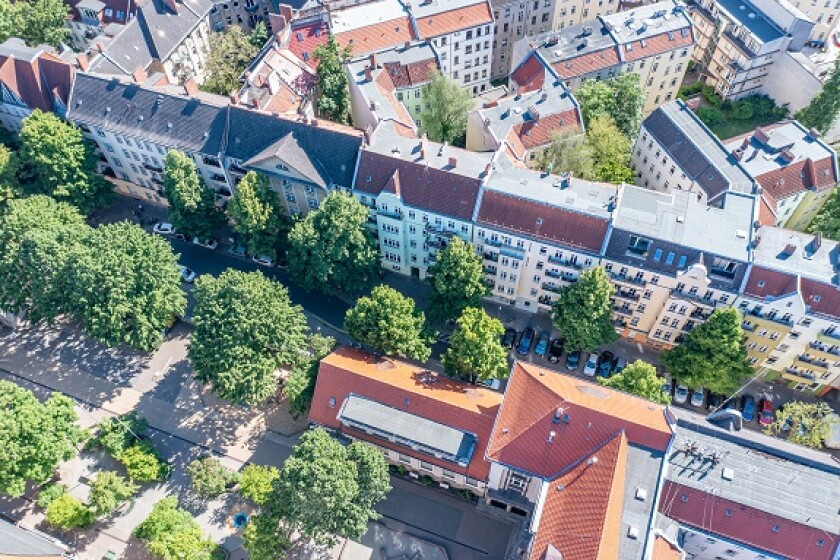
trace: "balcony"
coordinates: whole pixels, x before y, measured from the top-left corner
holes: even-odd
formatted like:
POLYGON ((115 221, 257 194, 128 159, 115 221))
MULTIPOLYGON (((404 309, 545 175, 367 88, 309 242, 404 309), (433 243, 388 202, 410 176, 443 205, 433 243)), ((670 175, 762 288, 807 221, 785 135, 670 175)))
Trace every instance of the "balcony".
POLYGON ((804 379, 811 381, 815 381, 815 376, 813 372, 801 370, 795 367, 791 366, 783 370, 786 374, 795 376, 804 379))
POLYGON ((457 232, 443 228, 443 226, 428 224, 424 228, 424 233, 427 235, 435 235, 450 238, 456 236, 457 232))
POLYGON ((539 304, 549 306, 553 305, 553 301, 551 297, 547 295, 544 295, 539 297, 537 301, 538 301, 539 304))
POLYGON ((627 327, 628 325, 627 321, 621 318, 616 318, 611 321, 614 326, 622 329, 627 327))
POLYGON ((610 272, 609 274, 611 279, 615 282, 623 284, 627 284, 637 286, 643 286, 648 283, 642 278, 632 277, 625 274, 616 273, 610 272))
POLYGON ((741 325, 743 330, 749 332, 754 332, 756 329, 756 325, 748 321, 743 321, 741 325))
POLYGON ((619 299, 627 301, 638 302, 641 296, 633 291, 628 291, 617 289, 613 295, 614 299, 619 299))
POLYGON ((543 273, 547 276, 552 278, 559 279, 562 277, 562 274, 557 271, 547 270, 543 273))
POLYGON ((840 330, 833 328, 826 329, 822 331, 821 335, 830 339, 839 340, 840 342, 840 330))
POLYGON ((500 254, 519 260, 524 260, 525 250, 508 244, 503 243, 497 239, 485 238, 483 240, 485 244, 499 248, 500 254))
POLYGON ((708 319, 711 315, 711 312, 700 310, 702 309, 696 309, 688 316, 692 319, 696 319, 704 321, 708 319))
POLYGON ((379 209, 376 211, 377 215, 396 220, 402 220, 403 216, 402 212, 399 212, 382 209, 379 209))
POLYGON ((554 293, 560 293, 561 287, 548 283, 541 283, 543 284, 541 286, 543 290, 554 293))
POLYGON ((772 312, 769 314, 760 313, 762 312, 757 313, 753 310, 749 310, 746 314, 762 319, 771 321, 780 324, 787 326, 793 326, 793 322, 790 317, 778 316, 776 313, 772 312))
POLYGON ((483 258, 483 259, 489 261, 494 262, 498 262, 499 258, 499 254, 497 253, 486 252, 482 254, 483 258))
POLYGON ((840 356, 840 346, 834 345, 830 346, 817 341, 813 341, 809 343, 809 347, 815 350, 837 356, 840 356))
POLYGON ((247 2, 245 5, 245 10, 249 12, 254 12, 258 10, 259 6, 257 2, 253 2, 255 3, 249 5, 247 2))
POLYGON ((484 273, 488 275, 494 276, 498 273, 496 267, 492 266, 485 266, 483 269, 484 273))
POLYGON ((619 307, 615 307, 613 308, 613 312, 620 315, 631 316, 633 315, 633 309, 629 307, 625 306, 621 306, 619 307))
POLYGON ((696 293, 681 291, 674 291, 674 297, 676 297, 694 302, 699 305, 715 308, 717 301, 712 297, 700 296, 696 293))
POLYGON ((572 268, 576 270, 582 269, 582 265, 581 265, 575 261, 575 262, 566 259, 558 258, 554 256, 550 256, 548 259, 549 262, 557 265, 572 268))
POLYGON ((440 239, 431 239, 426 241, 425 246, 430 247, 437 249, 444 249, 447 245, 447 241, 440 239))
POLYGON ((801 362, 823 369, 827 369, 831 365, 827 360, 806 354, 802 354, 797 357, 797 361, 801 362))

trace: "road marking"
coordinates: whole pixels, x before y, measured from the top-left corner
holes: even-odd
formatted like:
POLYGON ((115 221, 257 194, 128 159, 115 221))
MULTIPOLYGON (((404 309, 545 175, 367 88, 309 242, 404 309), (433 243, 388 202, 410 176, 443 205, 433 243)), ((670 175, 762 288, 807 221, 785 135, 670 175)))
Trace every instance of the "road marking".
POLYGON ((153 377, 156 379, 160 377, 168 369, 173 357, 171 356, 170 356, 162 368, 153 374, 153 377))

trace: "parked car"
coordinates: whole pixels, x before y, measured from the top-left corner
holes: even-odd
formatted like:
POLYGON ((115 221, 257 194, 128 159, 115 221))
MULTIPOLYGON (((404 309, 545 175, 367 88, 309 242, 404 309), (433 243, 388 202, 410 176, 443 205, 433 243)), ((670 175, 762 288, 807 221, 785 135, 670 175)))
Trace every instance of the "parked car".
POLYGON ((501 381, 498 379, 490 379, 488 380, 478 380, 477 383, 478 385, 492 390, 497 391, 501 388, 501 381))
POLYGON ((679 384, 677 387, 673 398, 675 403, 679 404, 683 404, 687 402, 689 394, 689 390, 685 385, 679 384))
POLYGON ((556 338, 552 340, 548 350, 548 358, 547 358, 550 363, 558 363, 561 357, 564 347, 564 339, 560 338, 556 338))
POLYGON ((725 396, 718 393, 714 393, 708 390, 706 402, 706 406, 708 410, 716 410, 722 405, 726 398, 725 396))
POLYGON ((597 352, 592 352, 588 357, 586 361, 583 373, 589 376, 594 376, 596 372, 598 366, 598 362, 599 356, 597 352))
POLYGON ((536 356, 545 356, 546 352, 547 352, 550 338, 550 335, 548 331, 543 331, 538 338, 536 346, 534 352, 536 356))
POLYGON ((627 365, 627 360, 623 357, 618 357, 615 361, 613 372, 615 373, 619 373, 625 369, 627 365))
POLYGON ((215 250, 219 244, 217 240, 210 238, 204 238, 206 239, 198 238, 194 238, 192 242, 194 244, 211 250, 215 250))
POLYGON ((524 331, 521 339, 517 348, 517 353, 521 355, 527 355, 530 351, 534 340, 535 332, 533 328, 527 327, 524 331))
POLYGON ((179 265, 179 269, 181 276, 182 282, 193 283, 196 277, 196 273, 190 269, 184 266, 179 265))
POLYGON ((233 254, 231 255, 242 257, 246 256, 246 252, 247 250, 246 246, 242 245, 231 245, 228 249, 228 253, 233 254))
POLYGON ((692 406, 699 407, 703 405, 705 398, 705 390, 701 387, 697 387, 693 392, 691 396, 690 402, 692 406))
POLYGON ((666 379, 662 387, 662 392, 670 398, 674 389, 673 383, 669 380, 666 379))
POLYGON ((756 404, 755 399, 752 395, 746 394, 741 397, 741 411, 744 421, 751 421, 755 420, 756 414, 756 404))
POLYGON ((513 347, 516 336, 517 333, 515 329, 511 328, 507 328, 504 333, 502 337, 501 343, 504 348, 509 349, 513 347))
POLYGON ((775 416, 772 403, 773 402, 766 398, 760 401, 760 412, 758 421, 762 425, 766 426, 772 424, 775 418, 775 416))
POLYGON ((271 268, 275 266, 275 261, 271 258, 265 255, 254 256, 252 260, 258 265, 266 267, 271 268))
POLYGON ((613 371, 614 361, 614 356, 611 352, 605 351, 599 357, 598 361, 597 372, 599 376, 607 378, 611 376, 613 371))
POLYGON ((568 352, 565 362, 565 365, 568 370, 574 371, 579 367, 581 359, 581 351, 568 352))
POLYGON ((176 231, 172 223, 166 222, 157 222, 153 227, 153 232, 162 235, 175 235, 176 231))

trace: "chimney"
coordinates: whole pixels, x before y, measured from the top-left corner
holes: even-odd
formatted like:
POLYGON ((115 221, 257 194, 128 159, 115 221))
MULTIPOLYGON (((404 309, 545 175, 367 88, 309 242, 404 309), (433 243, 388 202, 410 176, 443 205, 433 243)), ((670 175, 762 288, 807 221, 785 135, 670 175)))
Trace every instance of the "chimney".
POLYGON ((810 128, 808 132, 808 136, 813 140, 818 140, 820 136, 819 132, 814 128, 810 128))
POLYGON ((255 98, 252 99, 252 105, 255 109, 259 109, 260 108, 259 103, 259 99, 255 97, 255 98))
POLYGON ((272 31, 272 33, 276 36, 282 32, 285 28, 288 20, 282 15, 273 13, 269 15, 269 25, 272 31))
POLYGON ((87 71, 89 67, 89 63, 86 55, 85 54, 81 54, 76 57, 76 60, 79 68, 83 71, 87 71))
POLYGON ((365 80, 369 82, 373 79, 372 75, 372 71, 370 66, 366 66, 364 71, 365 73, 365 80))
POLYGON ((817 232, 814 237, 814 238, 812 242, 813 253, 815 253, 820 249, 822 242, 822 234, 823 233, 817 232))
POLYGON ((457 165, 457 158, 453 156, 450 156, 448 160, 448 163, 451 168, 455 168, 457 165))
POLYGON ((105 48, 105 44, 101 41, 97 41, 95 45, 97 50, 101 53, 104 53, 105 48))
POLYGON ((488 163, 485 168, 484 171, 484 175, 485 177, 489 175, 492 169, 492 163, 488 163))
POLYGON ((411 44, 410 41, 405 41, 404 45, 404 49, 409 49, 411 44))
POLYGON ((421 160, 425 160, 425 148, 424 150, 421 146, 420 153, 420 158, 421 160))
POLYGON ((553 442, 556 435, 556 432, 552 430, 550 432, 546 442, 551 443, 553 442))
POLYGON ((369 57, 370 62, 370 66, 373 68, 378 68, 378 65, 376 53, 371 53, 369 57))
POLYGON ((185 93, 191 97, 197 95, 198 91, 197 85, 194 79, 190 77, 184 84, 185 93))
POLYGON ((163 0, 163 2, 168 9, 174 14, 178 15, 178 8, 176 0, 163 0))
POLYGON ((148 75, 142 68, 138 68, 132 73, 132 77, 135 83, 141 84, 148 79, 148 75))
POLYGON ((548 97, 548 93, 544 91, 543 91, 540 97, 540 102, 543 102, 547 101, 548 97))
POLYGON ((284 17, 287 22, 292 21, 293 17, 293 9, 291 5, 284 4, 280 4, 279 9, 280 15, 284 17))

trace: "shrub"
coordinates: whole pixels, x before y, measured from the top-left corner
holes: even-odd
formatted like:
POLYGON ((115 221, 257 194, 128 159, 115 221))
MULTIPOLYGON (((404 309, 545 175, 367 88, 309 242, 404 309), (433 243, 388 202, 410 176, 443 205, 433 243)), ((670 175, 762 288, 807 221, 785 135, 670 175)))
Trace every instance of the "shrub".
POLYGON ((108 471, 104 471, 99 473, 90 485, 89 507, 97 517, 102 516, 109 515, 134 495, 137 490, 137 485, 128 481, 114 472, 108 471))
POLYGON ((746 99, 750 99, 753 106, 754 114, 760 117, 768 117, 774 114, 777 108, 774 101, 769 96, 763 95, 755 95, 746 99))
POLYGON ((217 496, 224 492, 226 487, 235 477, 235 473, 226 468, 215 457, 207 457, 192 461, 187 468, 188 473, 192 481, 192 486, 197 495, 203 498, 209 498, 217 496))
POLYGON ((703 82, 697 81, 691 84, 681 87, 678 94, 679 97, 684 99, 685 98, 690 97, 702 91, 704 86, 703 82))
POLYGON ((90 446, 94 448, 103 448, 110 455, 116 458, 137 441, 138 438, 142 437, 148 428, 148 422, 133 412, 114 418, 105 419, 99 425, 98 433, 90 442, 90 446))
POLYGON ((714 89, 710 86, 703 86, 702 90, 702 95, 711 106, 715 107, 719 107, 723 103, 723 99, 715 93, 714 89))
POLYGON ((89 526, 94 520, 94 516, 91 510, 84 505, 77 499, 70 495, 65 493, 53 500, 47 509, 46 514, 46 519, 49 524, 64 530, 89 526))
POLYGON ((754 117, 755 111, 753 102, 749 97, 738 101, 732 104, 732 116, 737 120, 748 120, 754 117))
POLYGON ((136 443, 129 447, 121 454, 116 458, 123 464, 126 469, 129 479, 136 482, 146 482, 162 480, 168 476, 169 469, 168 465, 160 460, 151 445, 144 440, 136 443))
POLYGON ((712 127, 723 122, 725 118, 721 110, 715 107, 702 107, 697 110, 697 115, 707 126, 712 127))
POLYGON ((149 551, 156 556, 165 560, 172 560, 186 558, 193 560, 210 560, 214 557, 217 547, 202 534, 200 527, 190 513, 179 508, 175 496, 169 496, 156 503, 149 515, 134 531, 134 536, 144 540, 149 551))
POLYGON ((65 494, 67 489, 64 485, 58 483, 54 483, 46 486, 41 490, 37 499, 37 504, 44 509, 48 508, 53 501, 65 494))
POLYGON ((240 475, 239 484, 240 491, 243 496, 258 505, 264 505, 273 491, 273 483, 279 476, 279 470, 273 466, 247 465, 242 471, 240 475))

